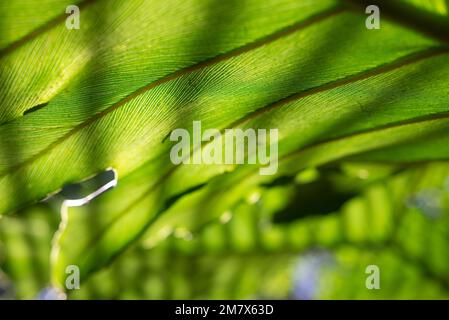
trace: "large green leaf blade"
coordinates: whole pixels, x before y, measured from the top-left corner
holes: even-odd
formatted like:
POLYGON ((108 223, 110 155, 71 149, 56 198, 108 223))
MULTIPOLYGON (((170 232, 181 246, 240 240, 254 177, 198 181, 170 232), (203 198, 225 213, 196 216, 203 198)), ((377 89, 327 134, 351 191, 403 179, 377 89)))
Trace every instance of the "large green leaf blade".
MULTIPOLYGON (((425 137, 446 130, 448 121, 444 118, 409 124, 405 122, 432 114, 446 113, 445 96, 440 93, 445 90, 445 78, 447 63, 447 53, 442 49, 429 47, 405 58, 394 59, 389 65, 379 61, 379 67, 337 79, 310 92, 288 95, 286 101, 262 108, 242 121, 242 128, 280 128, 280 157, 286 156, 293 151, 292 156, 286 157, 285 164, 281 165, 281 173, 293 173, 311 165, 316 165, 370 150, 408 142, 419 137, 425 137), (441 80, 433 87, 426 87, 424 83, 436 78, 441 80), (332 101, 328 108, 320 110, 316 106, 324 101, 332 101), (435 102, 422 108, 426 96, 431 97, 435 102), (373 104, 377 97, 383 99, 385 107, 373 104), (413 79, 413 87, 400 79, 413 79), (369 116, 370 122, 356 121, 369 116), (297 149, 305 151, 295 156, 297 149), (338 111, 339 117, 334 116, 338 111)), ((95 232, 76 244, 76 249, 71 244, 70 230, 65 231, 56 251, 59 256, 56 269, 62 270, 69 261, 78 261, 86 274, 106 263, 143 232, 144 228, 159 214, 166 209, 166 204, 173 197, 207 181, 211 177, 229 170, 225 167, 186 166, 167 178, 163 176, 163 183, 157 181, 162 172, 171 172, 168 156, 169 145, 158 148, 163 158, 152 162, 135 174, 136 178, 122 179, 117 190, 100 202, 92 211, 101 213, 94 218, 88 216, 88 210, 72 209, 70 214, 78 226, 83 223, 97 226, 95 232), (64 247, 64 242, 72 249, 59 251, 59 246, 64 247), (86 254, 87 247, 90 253, 86 254)), ((308 29, 313 35, 325 25, 342 21, 341 26, 359 23, 364 21, 347 13, 308 29)), ((290 38, 278 40, 272 44, 236 58, 221 65, 237 64, 241 70, 238 60, 254 54, 277 51, 276 44, 284 47, 290 38)), ((255 177, 240 185, 241 177, 246 178, 247 174, 237 172, 234 187, 238 194, 248 184, 259 184, 263 179, 255 177)), ((353 49, 365 52, 374 50, 372 38, 358 43, 353 49)), ((211 126, 225 127, 226 123, 217 123, 212 114, 205 113, 200 117, 211 126)), ((266 88, 264 75, 255 73, 253 82, 255 88, 266 88), (262 84, 257 83, 257 79, 262 79, 262 84)), ((281 66, 257 58, 259 65, 274 66, 270 71, 282 72, 281 66)), ((375 56, 384 59, 396 54, 396 41, 391 43, 392 49, 384 57, 376 52, 375 56)), ((351 60, 337 65, 339 73, 346 67, 352 70, 351 60)), ((391 25, 391 35, 405 31, 391 25)), ((225 80, 220 88, 221 94, 227 89, 225 80)), ((365 68, 371 64, 373 56, 369 56, 365 68)), ((263 91, 257 91, 258 95, 252 95, 248 98, 260 97, 263 91)), ((233 89, 235 78, 227 77, 231 84, 233 89)), ((390 34, 381 33, 378 37, 388 37, 390 34)), ((224 66, 218 65, 219 71, 223 72, 224 66)), ((125 172, 120 166, 116 166, 119 172, 125 172)), ((276 92, 269 92, 271 100, 276 92)), ((217 105, 228 103, 222 99, 217 105)), ((187 127, 190 119, 186 117, 185 122, 187 127)), ((203 93, 207 96, 216 96, 211 93, 203 93)), ((160 134, 160 140, 165 136, 165 132, 160 134)), ((249 96, 243 93, 237 97, 249 96)), ((267 60, 272 56, 263 55, 267 60)), ((220 206, 225 207, 227 203, 223 202, 220 206)), ((231 117, 227 123, 233 122, 231 117)), ((385 47, 380 48, 385 53, 385 47)))

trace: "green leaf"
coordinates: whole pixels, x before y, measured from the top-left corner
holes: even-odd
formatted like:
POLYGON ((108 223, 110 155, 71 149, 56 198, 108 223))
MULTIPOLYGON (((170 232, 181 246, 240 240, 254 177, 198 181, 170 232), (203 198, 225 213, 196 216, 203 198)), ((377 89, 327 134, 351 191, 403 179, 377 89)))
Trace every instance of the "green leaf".
MULTIPOLYGON (((92 208, 69 209, 67 229, 63 229, 54 252, 56 279, 66 264, 76 261, 86 275, 106 264, 144 231, 171 203, 173 198, 207 182, 213 177, 231 170, 236 172, 223 177, 232 192, 228 192, 229 198, 255 184, 263 183, 263 178, 254 173, 258 168, 190 165, 173 168, 168 157, 171 144, 164 139, 171 130, 178 127, 190 128, 193 119, 201 119, 205 127, 279 128, 279 152, 281 159, 279 174, 293 174, 302 169, 377 149, 404 144, 421 139, 431 140, 433 136, 444 137, 449 122, 446 118, 447 106, 447 49, 415 32, 384 22, 382 32, 374 33, 360 27, 364 22, 364 17, 355 13, 335 11, 293 32, 274 39, 259 47, 245 49, 228 59, 216 61, 158 86, 139 95, 92 124, 92 130, 108 133, 107 153, 96 162, 99 167, 113 166, 119 173, 120 181, 117 189, 92 204, 92 208), (73 236, 89 228, 94 229, 74 245, 73 236), (138 108, 149 103, 158 107, 156 113, 138 108), (175 119, 168 117, 175 109, 181 115, 175 119), (139 141, 131 151, 128 146, 131 141, 139 141), (131 137, 129 127, 139 128, 131 137), (169 95, 182 89, 180 97, 169 95), (114 125, 117 119, 124 121, 121 126, 114 125), (346 54, 350 48, 351 58, 346 54)), ((89 140, 81 130, 55 148, 85 145, 89 140)), ((64 178, 70 172, 80 171, 80 161, 64 166, 64 178)), ((447 158, 447 149, 440 148, 439 160, 447 158)), ((228 203, 224 200, 214 205, 225 211, 228 203)), ((55 162, 51 172, 59 172, 60 163, 55 162)), ((428 160, 428 154, 423 151, 419 160, 428 160)))
MULTIPOLYGON (((10 121, 0 126, 0 213, 9 212, 29 202, 40 200, 66 183, 77 181, 112 166, 123 176, 159 154, 162 140, 173 128, 185 125, 187 120, 207 113, 212 116, 210 106, 201 101, 207 94, 216 95, 216 104, 222 96, 225 104, 234 103, 239 98, 228 96, 219 89, 223 81, 227 81, 229 90, 235 90, 240 84, 226 79, 229 75, 238 80, 245 71, 231 61, 247 52, 260 51, 265 45, 285 38, 315 21, 319 21, 339 12, 333 1, 323 0, 318 4, 274 1, 270 2, 246 1, 236 5, 232 2, 191 0, 180 5, 165 2, 131 1, 100 1, 86 7, 82 13, 83 21, 81 30, 67 30, 64 25, 59 25, 1 58, 1 98, 0 121, 10 121), (23 112, 43 103, 47 105, 22 117, 23 112), (162 19, 147 19, 150 12, 165 17, 162 19), (16 190, 22 190, 20 200, 10 196, 16 190), (27 77, 23 77, 23 70, 29 66, 27 77), (214 32, 204 33, 205 25, 214 32), (44 56, 37 58, 35 51, 44 56), (268 13, 274 17, 267 20, 268 13), (42 53, 43 45, 47 54, 42 53), (205 72, 211 74, 203 78, 205 72)), ((246 106, 233 116, 232 110, 217 121, 224 123, 257 107, 257 103, 271 99, 269 93, 261 97, 251 96, 252 102, 240 101, 246 106)), ((236 94, 257 94, 266 88, 254 87, 236 94)), ((269 72, 284 62, 279 60, 277 65, 265 66, 264 71, 269 72)), ((286 53, 292 55, 300 50, 298 44, 286 53)), ((259 59, 273 51, 258 54, 259 59)))

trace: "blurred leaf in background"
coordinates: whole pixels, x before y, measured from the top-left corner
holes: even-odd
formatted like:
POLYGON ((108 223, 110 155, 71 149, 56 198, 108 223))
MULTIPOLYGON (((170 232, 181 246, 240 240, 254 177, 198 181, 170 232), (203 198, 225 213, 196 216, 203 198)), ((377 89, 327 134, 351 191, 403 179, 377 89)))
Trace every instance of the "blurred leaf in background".
MULTIPOLYGON (((373 179, 361 194, 346 202, 339 210, 323 216, 318 215, 302 216, 288 223, 274 223, 272 218, 296 200, 291 194, 291 185, 259 189, 214 221, 194 229, 191 223, 174 227, 158 245, 154 245, 151 231, 141 242, 131 248, 109 267, 95 276, 79 291, 73 291, 73 298, 137 298, 142 296, 158 299, 203 299, 210 298, 223 299, 274 298, 341 299, 413 299, 448 298, 449 280, 446 270, 449 260, 447 253, 449 246, 448 211, 449 199, 449 166, 445 164, 435 164, 420 168, 413 168, 387 178, 373 179), (367 290, 365 268, 372 264, 378 265, 381 271, 381 290, 367 290), (429 190, 438 198, 428 198, 429 190)), ((346 167, 363 169, 363 180, 385 172, 385 168, 373 169, 373 165, 345 164, 346 167)), ((340 176, 341 180, 349 179, 355 181, 353 176, 340 176)), ((180 204, 178 214, 182 215, 180 204)), ((185 197, 194 198, 194 194, 185 197)))

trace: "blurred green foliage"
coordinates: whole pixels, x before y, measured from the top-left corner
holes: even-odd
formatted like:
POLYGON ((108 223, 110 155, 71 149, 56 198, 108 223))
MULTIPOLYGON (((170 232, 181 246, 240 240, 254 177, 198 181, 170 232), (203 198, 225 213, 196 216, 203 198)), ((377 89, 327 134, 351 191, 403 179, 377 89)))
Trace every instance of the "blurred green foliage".
MULTIPOLYGON (((318 181, 323 174, 332 176, 337 188, 361 189, 360 194, 343 203, 339 209, 331 212, 313 212, 303 217, 301 209, 295 212, 299 215, 286 222, 273 222, 275 217, 296 200, 295 193, 308 183, 300 179, 310 174, 300 173, 296 179, 284 179, 284 183, 273 186, 261 186, 251 192, 234 207, 218 218, 195 229, 175 228, 166 232, 164 240, 156 244, 151 241, 151 232, 127 250, 108 267, 82 282, 81 289, 69 292, 69 298, 172 299, 322 298, 327 299, 412 299, 449 298, 449 277, 447 273, 449 241, 449 165, 443 163, 409 168, 398 172, 390 167, 347 163, 339 168, 312 169, 318 181), (372 264, 378 265, 381 273, 381 290, 368 290, 365 286, 365 267, 372 264), (391 170, 396 173, 384 175, 391 170)), ((4 217, 0 222, 2 247, 11 249, 2 257, 2 269, 14 283, 18 298, 35 298, 39 291, 50 284, 49 265, 50 241, 56 228, 57 214, 49 205, 39 205, 24 212, 20 218, 4 217)))

